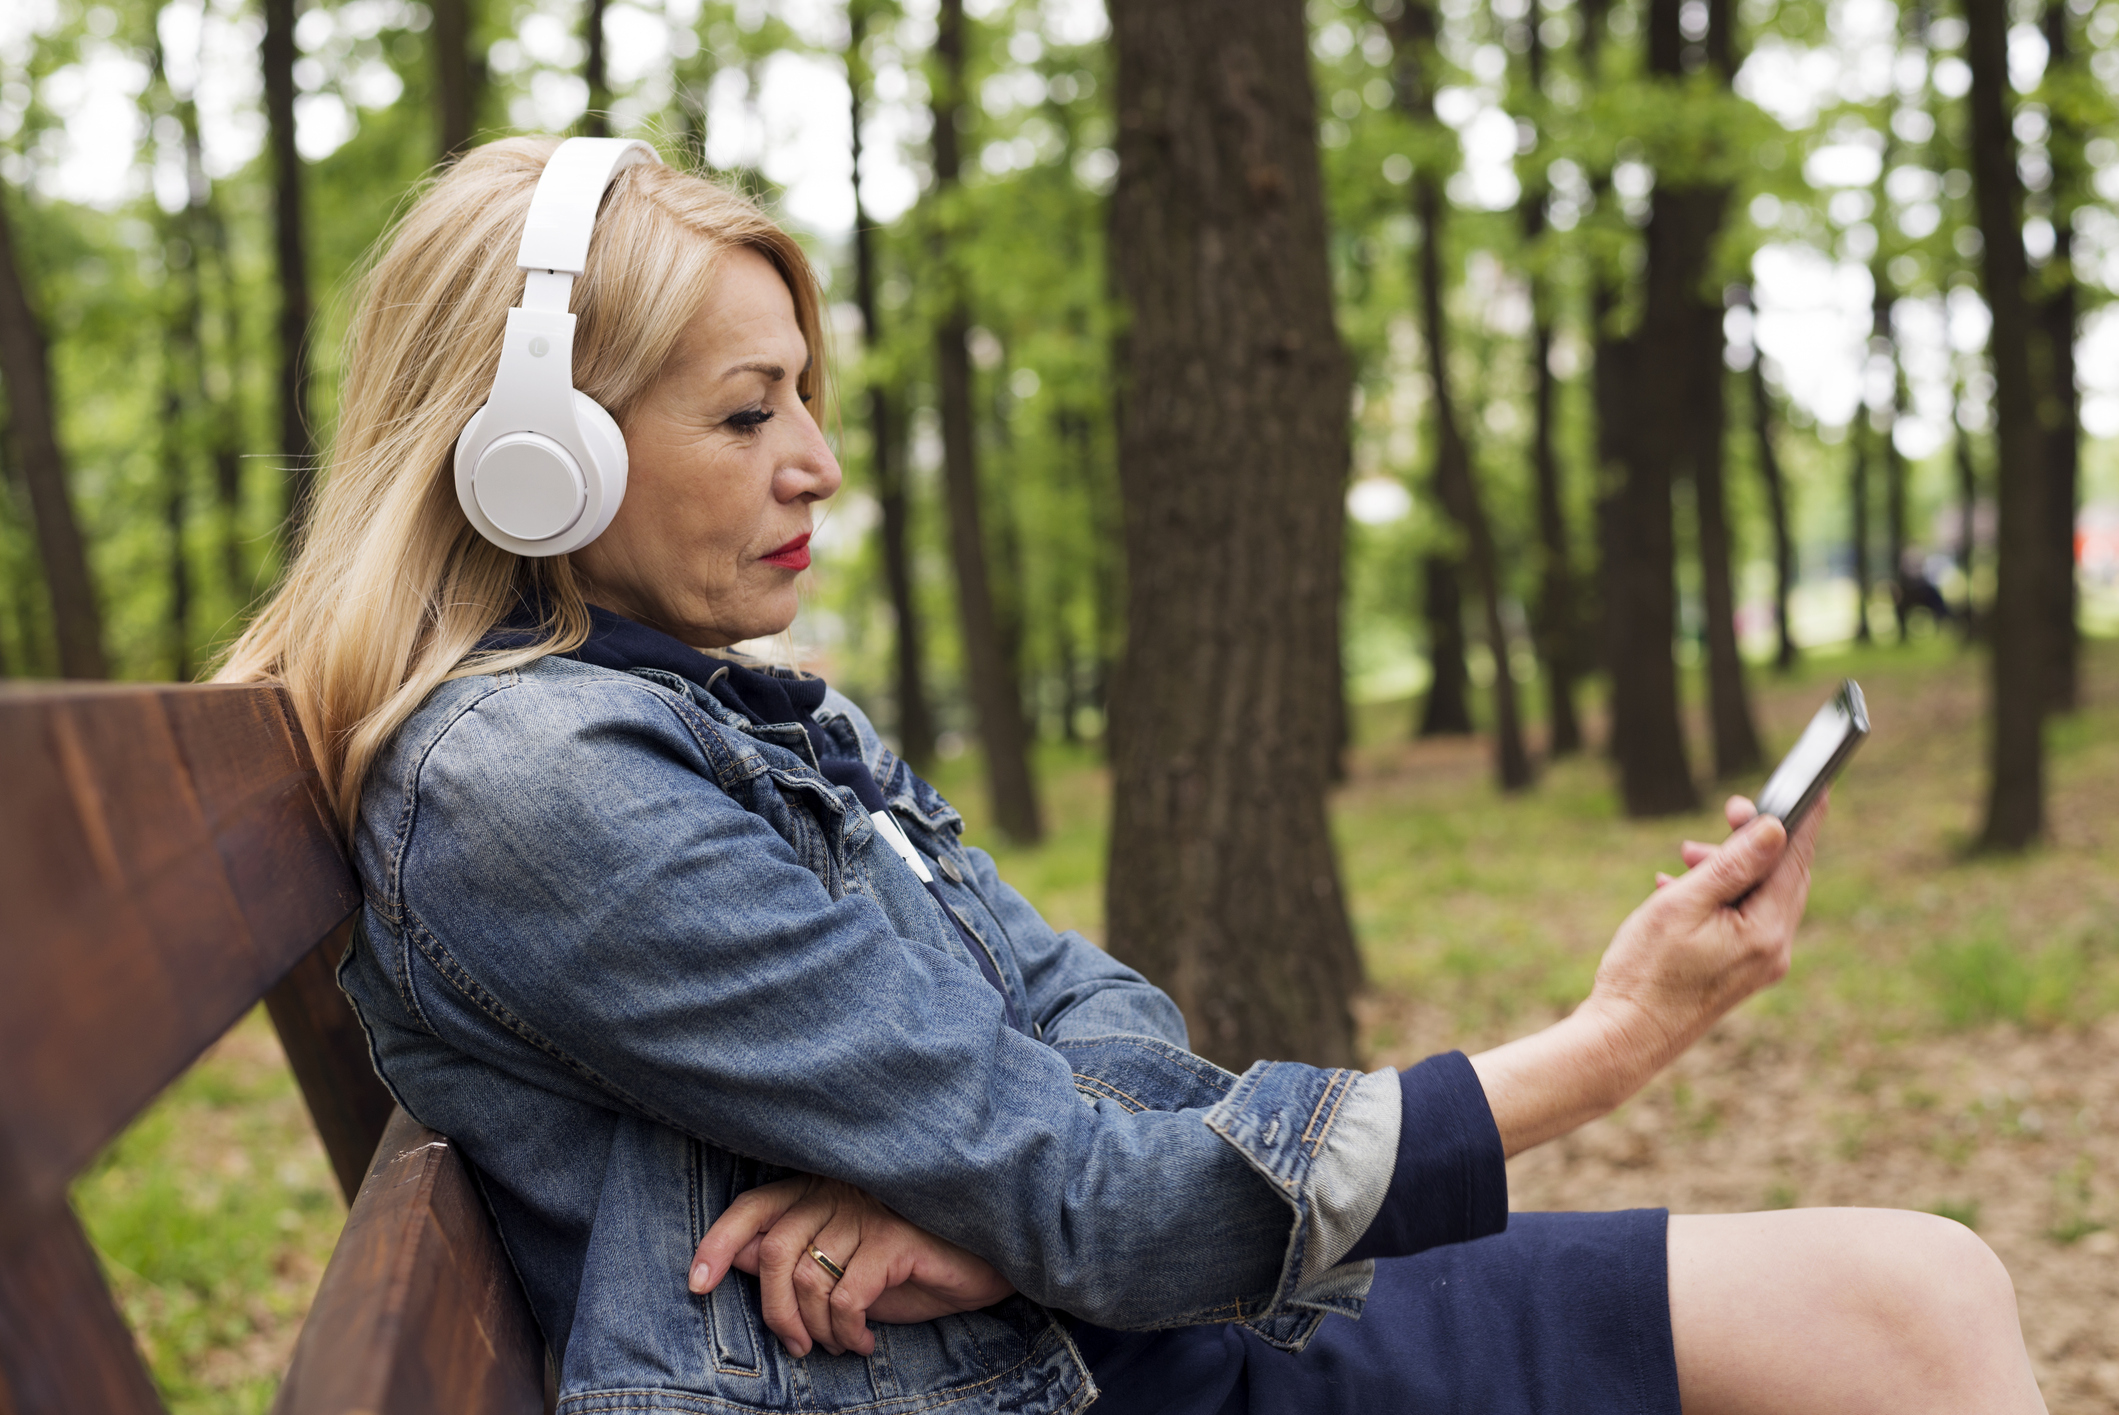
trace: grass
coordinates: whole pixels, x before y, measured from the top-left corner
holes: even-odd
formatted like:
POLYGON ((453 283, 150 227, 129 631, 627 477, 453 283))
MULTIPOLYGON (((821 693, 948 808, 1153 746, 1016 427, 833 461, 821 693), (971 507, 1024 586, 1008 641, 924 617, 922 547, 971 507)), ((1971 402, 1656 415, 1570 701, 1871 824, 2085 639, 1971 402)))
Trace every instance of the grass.
POLYGON ((171 1088, 74 1183, 73 1199, 166 1402, 177 1415, 261 1415, 268 1410, 297 1333, 344 1219, 345 1205, 268 1021, 256 1010, 171 1088))
MULTIPOLYGON (((1929 1034, 2003 1021, 2037 1028, 2085 1023, 2119 1010, 2119 749, 2119 642, 2092 641, 2087 659, 2088 707, 2050 728, 2049 840, 2021 858, 1972 855, 1984 774, 1985 660, 1939 637, 1909 645, 1811 658, 1788 679, 1754 673, 1754 702, 1770 759, 1786 748, 1840 676, 1862 681, 1878 729, 1837 789, 1791 978, 1749 1008, 1815 1028, 1929 1034)), ((1677 870, 1676 842, 1725 834, 1716 791, 1692 815, 1642 822, 1622 817, 1607 763, 1586 755, 1549 766, 1532 793, 1507 799, 1492 786, 1484 741, 1411 742, 1411 703, 1360 709, 1349 781, 1334 810, 1344 878, 1374 992, 1443 1010, 1457 1039, 1492 1037, 1540 1024, 1581 998, 1612 930, 1649 890, 1655 869, 1677 870)), ((1100 938, 1106 775, 1079 751, 1046 760, 1048 842, 1032 851, 994 842, 972 762, 945 763, 940 781, 1010 879, 1061 925, 1100 938)), ((1704 732, 1695 712, 1691 738, 1695 759, 1704 757, 1704 732)), ((1386 1049, 1397 1040, 1382 1023, 1369 1046, 1386 1049)), ((1728 789, 1755 790, 1763 772, 1728 789)))
MULTIPOLYGON (((1791 679, 1754 675, 1755 700, 1769 755, 1784 750, 1840 675, 1861 679, 1878 729, 1837 790, 1794 968, 1786 983, 1743 1008, 1741 1034, 1715 1056, 1738 1068, 1795 1055, 1802 1084, 1825 1090, 1817 1162, 1765 1150, 1734 1181, 1742 1206, 1791 1207, 1817 1193, 1834 1172, 1917 1146, 1943 1177, 1924 1189, 1875 1197, 1991 1225, 2002 1201, 1974 1181, 2002 1153, 2037 1155, 2062 1125, 2042 1118, 2040 1101, 2002 1092, 1965 1101, 1949 1073, 1910 1071, 1889 1047, 1970 1055, 2012 1036, 2061 1038, 2119 1011, 2119 670, 2119 641, 2090 645, 2086 709, 2051 729, 2050 840, 2018 859, 1971 856, 1983 776, 1984 661, 1936 640, 1811 660, 1791 679)), ((1638 823, 1621 816, 1605 763, 1588 757, 1552 765, 1531 794, 1505 799, 1495 790, 1482 741, 1409 742, 1410 703, 1361 708, 1349 776, 1334 809, 1344 875, 1372 986, 1361 1010, 1369 1050, 1392 1058, 1489 1041, 1538 1027, 1582 997, 1609 934, 1675 859, 1679 838, 1716 839, 1723 830, 1713 795, 1692 816, 1638 823)), ((344 1212, 267 1023, 254 1015, 161 1099, 76 1186, 76 1200, 172 1409, 182 1415, 264 1411, 344 1212)), ((972 838, 993 848, 1003 873, 1057 924, 1100 938, 1108 779, 1089 748, 1052 746, 1041 763, 1049 839, 1035 850, 996 845, 972 759, 944 763, 937 782, 965 813, 972 838)), ((1708 1153, 1747 1142, 1743 1094, 1682 1073, 1602 1125, 1644 1126, 1643 1154, 1708 1153)), ((2055 1250, 2097 1250, 2115 1216, 2085 1157, 2054 1172, 2035 1223, 2055 1250)))

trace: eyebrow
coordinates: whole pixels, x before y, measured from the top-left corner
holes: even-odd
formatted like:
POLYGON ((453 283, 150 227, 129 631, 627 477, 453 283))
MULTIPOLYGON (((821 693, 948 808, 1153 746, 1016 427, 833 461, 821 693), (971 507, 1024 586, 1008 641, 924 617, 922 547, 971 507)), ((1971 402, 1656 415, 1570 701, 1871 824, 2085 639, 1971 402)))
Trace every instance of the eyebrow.
POLYGON ((747 372, 760 374, 773 382, 782 381, 786 376, 786 369, 780 364, 764 361, 746 361, 733 366, 724 372, 723 379, 731 377, 737 374, 747 372))

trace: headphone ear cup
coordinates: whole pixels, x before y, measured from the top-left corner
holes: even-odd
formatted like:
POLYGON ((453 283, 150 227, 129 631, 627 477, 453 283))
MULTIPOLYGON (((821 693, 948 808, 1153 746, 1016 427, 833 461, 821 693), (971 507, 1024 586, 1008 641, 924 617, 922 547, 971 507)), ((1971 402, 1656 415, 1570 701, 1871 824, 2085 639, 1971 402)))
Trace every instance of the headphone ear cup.
POLYGON ((622 501, 627 487, 629 456, 622 434, 614 418, 599 403, 577 389, 573 392, 576 425, 592 461, 584 470, 588 484, 588 514, 566 539, 568 551, 584 547, 608 528, 622 501))

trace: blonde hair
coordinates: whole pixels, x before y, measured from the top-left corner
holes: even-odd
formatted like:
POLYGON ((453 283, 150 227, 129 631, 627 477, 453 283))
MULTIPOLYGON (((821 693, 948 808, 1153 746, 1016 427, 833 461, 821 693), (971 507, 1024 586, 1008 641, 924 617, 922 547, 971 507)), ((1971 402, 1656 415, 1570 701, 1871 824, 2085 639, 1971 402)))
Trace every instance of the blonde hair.
MULTIPOLYGON (((460 431, 491 391, 507 314, 525 288, 515 255, 533 189, 558 139, 520 137, 476 148, 439 175, 382 240, 362 283, 346 345, 338 427, 303 540, 271 601, 230 649, 217 681, 280 680, 289 691, 338 822, 350 835, 365 774, 381 747, 437 686, 455 677, 499 671, 580 646, 589 628, 581 587, 567 557, 524 558, 485 541, 463 516, 454 487, 453 448, 460 431), (530 643, 479 653, 479 641, 521 604, 543 605, 544 617, 530 643)), ((747 247, 771 261, 786 281, 812 358, 799 391, 821 395, 825 349, 815 277, 799 245, 743 195, 671 167, 641 163, 620 174, 603 201, 584 274, 572 287, 574 384, 624 423, 707 295, 722 254, 747 247)))

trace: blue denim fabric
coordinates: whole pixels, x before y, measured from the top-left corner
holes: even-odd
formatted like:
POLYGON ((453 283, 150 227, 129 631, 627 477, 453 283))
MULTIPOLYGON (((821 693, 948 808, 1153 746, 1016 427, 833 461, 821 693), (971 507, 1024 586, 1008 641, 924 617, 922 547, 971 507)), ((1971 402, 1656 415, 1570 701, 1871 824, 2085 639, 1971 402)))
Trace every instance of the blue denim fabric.
POLYGON ((1260 1062, 1239 1079, 1188 1053, 1183 1020, 1164 994, 1074 933, 1056 934, 960 835, 960 817, 886 750, 859 710, 834 693, 816 717, 869 763, 911 841, 935 866, 945 900, 1003 980, 1035 1035, 1014 1032, 964 941, 849 792, 824 780, 800 728, 756 728, 678 676, 549 658, 518 671, 445 683, 397 733, 370 773, 354 841, 366 904, 340 977, 367 1028, 378 1069, 409 1113, 453 1138, 472 1161, 560 1369, 561 1411, 928 1410, 1059 1412, 1087 1405, 1096 1390, 1055 1310, 1118 1330, 1240 1320, 1285 1349, 1299 1349, 1327 1311, 1358 1315, 1373 1265, 1339 1261, 1374 1215, 1395 1166, 1401 1099, 1396 1077, 1260 1062), (875 1355, 790 1357, 764 1327, 755 1280, 734 1273, 706 1298, 685 1288, 691 1249, 735 1194, 795 1170, 845 1179, 994 1263, 1022 1294, 985 1311, 879 1329, 875 1355))

